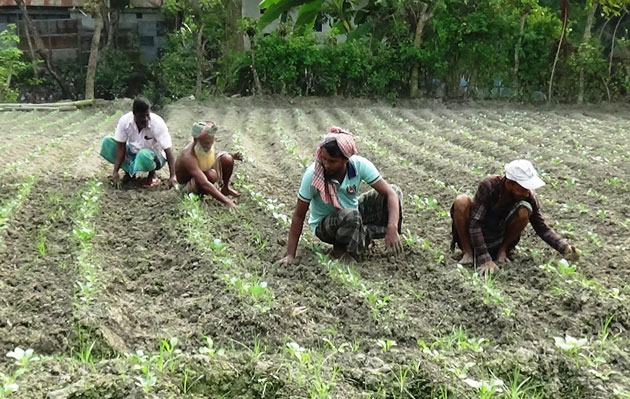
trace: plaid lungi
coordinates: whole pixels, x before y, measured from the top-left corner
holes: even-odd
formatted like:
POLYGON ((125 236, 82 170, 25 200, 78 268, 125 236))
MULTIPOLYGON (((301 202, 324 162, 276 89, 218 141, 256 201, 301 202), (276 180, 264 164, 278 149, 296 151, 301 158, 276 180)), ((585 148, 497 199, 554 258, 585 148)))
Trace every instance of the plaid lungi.
MULTIPOLYGON (((503 241, 507 227, 517 214, 520 208, 527 208, 530 214, 532 213, 532 205, 528 202, 523 200, 517 202, 513 205, 505 216, 495 215, 489 212, 482 228, 482 231, 487 250, 491 257, 495 259, 498 251, 503 241)), ((462 248, 454 221, 452 223, 452 238, 451 249, 452 251, 456 243, 460 249, 462 248)), ((520 237, 516 242, 511 244, 507 251, 509 253, 514 249, 520 240, 520 237)), ((452 205, 450 214, 453 218, 453 207, 452 205)))
MULTIPOLYGON (((358 201, 358 209, 348 208, 340 209, 324 218, 317 227, 315 233, 318 238, 327 243, 337 246, 343 246, 350 254, 359 256, 363 254, 372 240, 385 238, 388 222, 388 206, 386 197, 373 189, 359 196, 358 201)), ((402 221, 402 192, 398 186, 390 185, 399 197, 399 215, 398 232, 401 233, 402 221)))

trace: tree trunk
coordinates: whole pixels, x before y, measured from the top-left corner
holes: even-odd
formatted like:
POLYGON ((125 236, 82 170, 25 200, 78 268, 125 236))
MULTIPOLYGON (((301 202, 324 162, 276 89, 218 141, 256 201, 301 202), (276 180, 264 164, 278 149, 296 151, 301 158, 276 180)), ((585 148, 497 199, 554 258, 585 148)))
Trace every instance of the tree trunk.
POLYGON ((519 68, 519 61, 520 63, 519 54, 522 46, 522 42, 525 24, 528 13, 528 11, 522 13, 520 23, 518 40, 515 48, 514 57, 514 67, 513 74, 514 78, 513 85, 516 93, 518 94, 520 89, 519 68))
MULTIPOLYGON (((590 40, 591 36, 591 29, 593 24, 594 16, 596 10, 598 6, 598 1, 594 1, 591 7, 588 12, 586 24, 583 37, 582 45, 580 49, 580 53, 587 51, 587 46, 590 40)), ((580 54, 581 62, 579 81, 579 91, 578 95, 577 104, 583 104, 584 100, 585 71, 584 60, 584 55, 580 54)))
POLYGON ((244 51, 244 42, 243 33, 239 31, 238 25, 238 21, 242 18, 242 0, 228 0, 228 23, 229 35, 231 36, 232 48, 235 52, 240 52, 244 51))
POLYGON ((26 27, 30 32, 35 44, 36 51, 43 60, 47 71, 55 80, 58 84, 62 92, 63 96, 70 99, 74 99, 74 97, 71 93, 65 82, 58 74, 55 70, 52 61, 51 51, 44 44, 27 11, 24 0, 15 0, 22 13, 26 27))
POLYGON ((30 56, 33 63, 33 70, 34 78, 38 80, 38 75, 37 64, 36 66, 35 62, 37 59, 35 55, 31 38, 29 30, 25 22, 24 26, 25 26, 24 32, 25 30, 25 34, 27 41, 30 56))
POLYGON ((109 14, 107 30, 107 36, 106 43, 103 49, 103 52, 107 52, 109 49, 117 47, 116 40, 116 35, 119 21, 121 13, 119 10, 110 10, 109 14))
MULTIPOLYGON (((414 47, 418 50, 420 49, 422 42, 422 35, 426 21, 432 17, 432 13, 427 13, 428 5, 427 3, 422 3, 421 9, 419 11, 414 37, 414 47)), ((419 70, 420 68, 418 62, 415 62, 412 68, 410 80, 410 97, 414 98, 419 96, 419 70)))
POLYGON ((202 92, 203 65, 204 61, 204 51, 205 43, 203 39, 203 35, 204 23, 201 23, 199 30, 197 34, 197 44, 196 48, 197 62, 196 70, 197 74, 196 79, 195 98, 199 101, 201 100, 202 92))
POLYGON ((609 64, 608 79, 610 79, 612 70, 612 63, 614 52, 616 33, 621 22, 624 18, 627 13, 628 12, 624 12, 620 17, 615 27, 613 34, 611 43, 611 47, 609 59, 609 64))
POLYGON ((550 77, 548 92, 547 103, 551 103, 552 96, 553 80, 558 59, 559 59, 559 55, 565 35, 567 29, 568 19, 568 11, 567 11, 564 18, 563 23, 563 27, 560 39, 554 60, 550 77))
POLYGON ((86 76, 85 99, 94 99, 94 86, 95 74, 98 60, 100 41, 101 33, 103 26, 103 16, 100 10, 95 11, 93 16, 95 24, 91 45, 90 53, 86 76))

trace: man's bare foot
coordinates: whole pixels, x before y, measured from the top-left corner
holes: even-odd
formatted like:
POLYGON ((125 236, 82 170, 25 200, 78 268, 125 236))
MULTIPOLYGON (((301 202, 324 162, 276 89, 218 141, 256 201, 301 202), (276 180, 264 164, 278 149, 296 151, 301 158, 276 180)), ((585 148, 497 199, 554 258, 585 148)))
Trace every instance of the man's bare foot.
POLYGON ((221 189, 222 194, 227 195, 234 197, 240 197, 241 193, 233 189, 226 185, 221 189))
POLYGON ((462 257, 459 262, 459 263, 463 265, 472 264, 474 259, 473 258, 473 254, 471 253, 464 253, 462 257))

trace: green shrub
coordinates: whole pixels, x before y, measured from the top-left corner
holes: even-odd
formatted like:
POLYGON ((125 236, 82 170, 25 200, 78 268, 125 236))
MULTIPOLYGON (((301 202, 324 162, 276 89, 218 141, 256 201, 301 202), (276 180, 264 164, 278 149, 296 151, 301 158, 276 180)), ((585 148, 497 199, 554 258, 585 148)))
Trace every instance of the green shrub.
POLYGON ((132 83, 139 79, 143 79, 140 72, 140 66, 134 63, 127 53, 116 49, 111 49, 101 55, 97 67, 95 77, 95 94, 97 98, 111 99, 135 95, 132 83))

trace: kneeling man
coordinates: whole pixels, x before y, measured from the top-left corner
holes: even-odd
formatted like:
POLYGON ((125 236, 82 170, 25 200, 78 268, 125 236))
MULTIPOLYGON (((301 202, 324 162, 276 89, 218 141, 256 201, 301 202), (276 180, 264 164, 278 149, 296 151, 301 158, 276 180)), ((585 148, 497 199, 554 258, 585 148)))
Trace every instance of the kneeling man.
POLYGON ((362 256, 372 240, 384 238, 389 251, 398 254, 401 250, 399 235, 401 230, 402 214, 401 204, 402 194, 398 187, 389 185, 370 161, 356 154, 356 145, 352 135, 338 127, 331 127, 331 133, 326 135, 318 147, 314 163, 307 168, 303 175, 289 233, 286 256, 279 263, 296 264, 296 252, 306 213, 310 209, 309 224, 314 235, 323 241, 333 245, 333 256, 352 261, 362 256), (359 186, 362 180, 374 188, 359 196, 359 186))
POLYGON ((113 172, 110 179, 114 182, 118 182, 120 168, 125 171, 124 182, 129 181, 139 172, 148 172, 145 187, 156 187, 160 182, 156 175, 156 171, 160 169, 168 162, 170 175, 168 183, 170 188, 175 183, 174 156, 172 150, 172 141, 167 126, 161 117, 151 112, 151 103, 145 98, 139 97, 134 100, 132 111, 122 116, 118 123, 113 137, 105 137, 102 142, 100 154, 103 158, 113 164, 113 172))
POLYGON ((558 235, 553 229, 549 227, 541 213, 540 204, 534 190, 545 185, 530 162, 526 160, 516 160, 505 165, 505 174, 490 176, 482 180, 473 199, 466 195, 457 196, 451 209, 451 215, 453 222, 451 250, 457 245, 463 250, 462 264, 473 263, 475 256, 481 272, 495 272, 498 268, 497 263, 502 264, 518 243, 522 232, 529 222, 540 237, 548 244, 569 260, 577 260, 581 252, 558 235))
POLYGON ((225 204, 231 210, 236 210, 237 206, 228 196, 237 197, 241 194, 228 186, 233 170, 234 160, 242 160, 242 155, 238 152, 230 154, 226 152, 216 153, 214 143, 217 126, 212 122, 198 122, 193 125, 192 133, 193 139, 180 153, 175 163, 175 167, 178 185, 186 192, 204 195, 210 195, 225 204))

